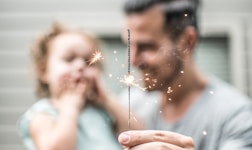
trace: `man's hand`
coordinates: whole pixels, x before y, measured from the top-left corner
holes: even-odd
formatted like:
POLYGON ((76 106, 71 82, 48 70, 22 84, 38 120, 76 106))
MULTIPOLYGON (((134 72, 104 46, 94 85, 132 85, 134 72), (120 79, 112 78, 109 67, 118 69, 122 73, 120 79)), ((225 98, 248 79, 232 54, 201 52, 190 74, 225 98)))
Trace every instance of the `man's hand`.
POLYGON ((194 150, 194 143, 192 138, 179 134, 172 132, 167 131, 151 130, 136 130, 134 131, 128 131, 124 132, 119 135, 118 140, 123 146, 125 150, 152 150, 156 149, 165 150, 194 150))

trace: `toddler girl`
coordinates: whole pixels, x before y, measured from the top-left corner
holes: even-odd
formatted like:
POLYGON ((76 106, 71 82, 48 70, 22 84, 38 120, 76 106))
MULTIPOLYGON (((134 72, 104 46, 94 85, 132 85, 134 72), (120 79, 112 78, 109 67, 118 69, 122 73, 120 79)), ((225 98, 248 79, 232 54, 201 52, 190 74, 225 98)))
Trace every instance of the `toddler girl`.
MULTIPOLYGON (((40 100, 30 107, 22 117, 19 122, 19 130, 24 142, 28 149, 32 150, 36 149, 43 150, 72 150, 76 149, 89 150, 117 150, 122 148, 118 143, 114 133, 124 131, 128 129, 127 110, 118 104, 118 102, 107 92, 100 81, 101 65, 98 61, 90 63, 94 53, 98 49, 96 39, 89 35, 78 30, 64 27, 58 23, 54 23, 50 31, 42 35, 35 44, 32 49, 32 55, 37 81, 37 87, 36 94, 40 100)), ((132 124, 130 129, 139 129, 140 126, 132 124)))

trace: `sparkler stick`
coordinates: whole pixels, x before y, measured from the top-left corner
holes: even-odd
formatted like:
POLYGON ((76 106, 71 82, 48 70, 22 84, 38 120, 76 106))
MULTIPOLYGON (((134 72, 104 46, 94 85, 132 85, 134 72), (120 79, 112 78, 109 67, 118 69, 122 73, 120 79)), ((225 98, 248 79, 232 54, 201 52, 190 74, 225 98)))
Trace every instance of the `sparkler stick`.
MULTIPOLYGON (((131 74, 130 68, 131 70, 130 65, 130 31, 128 28, 128 77, 130 77, 130 72, 131 74)), ((129 109, 128 112, 129 110, 128 119, 128 127, 130 130, 130 88, 131 84, 128 84, 128 102, 129 102, 128 106, 129 104, 128 109, 129 109)))

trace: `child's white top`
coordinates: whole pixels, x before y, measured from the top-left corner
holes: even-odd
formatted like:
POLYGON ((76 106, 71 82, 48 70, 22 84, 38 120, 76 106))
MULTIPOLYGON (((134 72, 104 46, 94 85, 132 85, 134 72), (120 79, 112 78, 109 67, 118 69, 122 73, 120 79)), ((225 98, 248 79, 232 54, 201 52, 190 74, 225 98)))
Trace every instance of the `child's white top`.
MULTIPOLYGON (((103 109, 95 107, 91 105, 89 105, 80 113, 78 121, 78 136, 77 149, 80 150, 121 150, 122 148, 118 143, 112 127, 113 126, 111 118, 109 116, 103 109)), ((58 114, 57 110, 53 107, 48 99, 42 99, 37 102, 30 107, 20 119, 18 123, 18 129, 25 145, 29 150, 36 150, 36 148, 30 134, 29 129, 30 122, 36 113, 40 113, 42 112, 47 113, 53 117, 53 118, 57 119, 59 114, 58 114)))

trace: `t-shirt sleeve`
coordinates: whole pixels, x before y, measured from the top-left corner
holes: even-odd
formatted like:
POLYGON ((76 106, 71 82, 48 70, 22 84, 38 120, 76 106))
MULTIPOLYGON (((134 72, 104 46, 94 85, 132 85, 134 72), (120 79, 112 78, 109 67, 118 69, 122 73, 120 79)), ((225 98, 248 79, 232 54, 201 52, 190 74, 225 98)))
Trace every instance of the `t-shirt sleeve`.
POLYGON ((252 107, 251 102, 250 104, 244 107, 242 107, 239 111, 232 115, 232 117, 228 120, 224 126, 222 141, 223 144, 221 144, 220 150, 252 150, 252 107))
POLYGON ((46 113, 53 117, 54 119, 56 116, 56 112, 52 107, 50 104, 45 101, 40 101, 36 103, 24 113, 24 115, 20 117, 20 118, 17 122, 17 127, 18 133, 22 139, 24 144, 29 150, 34 149, 34 146, 31 137, 29 128, 30 124, 31 121, 36 114, 41 113, 46 113))

